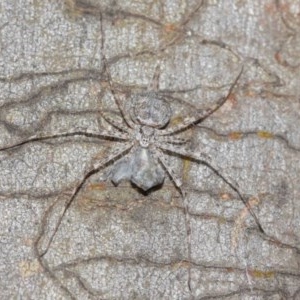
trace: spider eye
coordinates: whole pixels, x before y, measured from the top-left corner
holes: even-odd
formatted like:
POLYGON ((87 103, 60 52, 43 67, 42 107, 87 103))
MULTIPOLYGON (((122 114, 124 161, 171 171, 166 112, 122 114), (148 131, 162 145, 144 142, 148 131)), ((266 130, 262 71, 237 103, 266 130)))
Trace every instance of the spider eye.
POLYGON ((147 94, 138 94, 132 97, 131 102, 132 100, 131 109, 131 115, 133 120, 137 120, 140 124, 159 128, 165 126, 169 122, 171 115, 171 110, 169 104, 163 99, 158 95, 154 93, 149 93, 147 94))

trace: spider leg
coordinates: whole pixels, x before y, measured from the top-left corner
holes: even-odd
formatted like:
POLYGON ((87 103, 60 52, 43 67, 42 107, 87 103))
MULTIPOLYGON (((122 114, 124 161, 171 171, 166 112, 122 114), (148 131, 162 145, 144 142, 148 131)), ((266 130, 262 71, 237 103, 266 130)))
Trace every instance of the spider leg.
POLYGON ((48 136, 42 136, 34 135, 27 139, 18 143, 1 148, 0 147, 0 151, 3 151, 12 149, 32 142, 39 141, 44 141, 52 139, 75 136, 80 136, 91 137, 101 139, 108 139, 125 140, 125 141, 130 139, 130 137, 128 134, 120 132, 111 132, 104 130, 103 129, 100 133, 96 133, 87 131, 65 132, 52 135, 48 136))
POLYGON ((105 38, 105 32, 103 29, 103 17, 101 11, 100 13, 100 22, 101 42, 101 47, 102 59, 104 67, 104 73, 106 73, 108 79, 108 83, 114 100, 117 105, 119 112, 120 112, 123 119, 128 127, 133 129, 135 128, 135 124, 134 123, 127 115, 120 100, 116 94, 111 82, 112 82, 112 80, 110 74, 107 60, 105 56, 105 50, 104 46, 105 38))
POLYGON ((190 139, 180 137, 170 136, 156 136, 157 138, 157 142, 159 143, 163 142, 161 143, 179 144, 186 144, 189 140, 190 139))
POLYGON ((105 72, 108 78, 108 83, 115 102, 116 103, 120 113, 127 126, 132 129, 136 128, 134 123, 126 113, 120 100, 116 94, 114 89, 111 83, 112 81, 110 74, 108 70, 108 65, 107 61, 105 57, 103 57, 104 66, 105 72))
POLYGON ((190 291, 191 292, 192 292, 191 283, 191 270, 190 266, 191 262, 191 234, 190 217, 188 209, 188 204, 186 200, 186 191, 183 189, 182 184, 182 180, 178 177, 170 166, 169 166, 164 153, 158 148, 156 147, 153 152, 155 158, 160 162, 171 178, 174 183, 176 188, 179 190, 183 200, 184 211, 186 228, 187 240, 188 248, 187 246, 188 256, 188 261, 189 265, 188 274, 188 287, 190 291))
POLYGON ((41 253, 40 252, 40 257, 43 257, 47 252, 50 247, 54 237, 57 232, 66 213, 69 208, 84 185, 91 176, 97 173, 102 169, 103 169, 116 160, 120 158, 133 147, 133 143, 127 143, 120 147, 115 149, 108 157, 103 159, 97 163, 96 164, 92 164, 92 168, 85 173, 80 183, 74 189, 69 199, 66 203, 63 211, 61 215, 58 220, 52 235, 50 236, 49 241, 45 250, 41 253))
POLYGON ((154 150, 153 148, 153 152, 154 158, 155 158, 161 163, 163 167, 167 172, 174 183, 176 188, 180 191, 181 195, 184 196, 185 194, 183 189, 182 188, 182 183, 181 179, 177 176, 173 170, 168 164, 167 160, 164 153, 157 147, 156 146, 154 150))
POLYGON ((161 66, 157 65, 151 81, 147 89, 149 91, 153 91, 157 92, 159 89, 159 83, 160 71, 160 67, 161 66))
POLYGON ((114 127, 123 132, 130 133, 132 133, 132 129, 128 127, 124 126, 124 124, 117 121, 111 117, 105 112, 101 112, 101 116, 102 116, 104 120, 114 127))
POLYGON ((214 167, 209 163, 207 161, 200 158, 196 155, 184 149, 180 149, 180 148, 173 145, 163 144, 165 145, 159 145, 162 150, 174 155, 178 155, 183 157, 188 158, 206 166, 209 168, 228 185, 238 196, 245 206, 249 211, 253 218, 259 229, 262 233, 265 233, 257 217, 246 200, 242 195, 239 190, 214 167))
MULTIPOLYGON (((126 123, 118 121, 114 118, 108 114, 108 112, 101 109, 100 112, 100 114, 104 120, 115 128, 123 132, 130 133, 132 133, 132 129, 129 127, 124 125, 128 125, 126 123)), ((100 97, 98 95, 98 98, 100 102, 101 107, 103 107, 103 104, 100 97)), ((125 115, 125 110, 124 113, 125 115)))
POLYGON ((223 106, 229 97, 237 83, 243 71, 243 66, 242 68, 235 80, 231 86, 226 96, 220 99, 211 107, 200 111, 197 116, 185 118, 182 123, 177 125, 177 126, 172 127, 162 130, 160 130, 159 135, 170 135, 184 130, 197 123, 201 122, 209 116, 215 112, 223 106))

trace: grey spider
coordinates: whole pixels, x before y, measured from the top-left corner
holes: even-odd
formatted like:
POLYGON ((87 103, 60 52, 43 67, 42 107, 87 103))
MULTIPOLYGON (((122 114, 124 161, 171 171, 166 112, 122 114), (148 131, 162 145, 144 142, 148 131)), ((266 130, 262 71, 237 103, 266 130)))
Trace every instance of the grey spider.
POLYGON ((212 108, 201 112, 201 115, 193 118, 188 117, 179 125, 164 129, 169 122, 172 114, 170 106, 157 92, 149 91, 149 92, 132 95, 129 101, 130 107, 126 109, 122 107, 121 103, 117 100, 124 123, 118 123, 107 115, 102 114, 106 121, 121 131, 122 135, 126 144, 123 151, 130 151, 130 153, 113 166, 111 173, 111 179, 113 183, 117 185, 122 180, 129 180, 144 191, 148 190, 163 183, 166 171, 174 182, 176 187, 183 193, 181 180, 168 165, 167 159, 165 157, 165 152, 169 152, 193 158, 193 155, 180 146, 186 144, 187 140, 176 136, 187 129, 196 122, 206 117, 218 108, 220 103, 212 108))
POLYGON ((122 118, 122 122, 118 121, 102 110, 101 116, 115 129, 111 130, 102 130, 98 133, 90 132, 72 132, 57 134, 50 136, 34 136, 20 143, 0 149, 2 151, 14 148, 32 142, 79 135, 103 139, 113 139, 124 142, 119 146, 115 147, 107 156, 93 164, 90 170, 87 171, 79 184, 74 190, 62 214, 61 219, 71 204, 87 181, 93 174, 97 173, 109 165, 113 164, 110 173, 110 178, 115 185, 119 184, 121 180, 129 180, 143 191, 147 191, 154 187, 162 185, 167 173, 171 179, 183 198, 187 195, 182 185, 182 181, 169 165, 166 155, 175 155, 181 157, 187 158, 208 167, 228 185, 238 196, 249 210, 261 232, 264 232, 256 216, 247 202, 236 187, 228 180, 214 167, 199 155, 191 152, 184 147, 188 140, 179 136, 192 126, 201 122, 218 110, 227 100, 237 83, 243 71, 243 67, 229 89, 227 95, 219 100, 211 107, 207 109, 197 111, 195 116, 185 118, 180 124, 173 126, 167 126, 172 116, 172 112, 169 103, 158 93, 158 68, 146 93, 133 94, 125 107, 117 97, 111 84, 111 80, 106 61, 103 66, 108 76, 108 80, 112 94, 122 118))
MULTIPOLYGON (((182 185, 182 181, 169 165, 166 155, 174 155, 190 159, 198 163, 203 164, 209 168, 237 193, 238 196, 249 210, 261 232, 264 232, 256 216, 249 206, 247 202, 236 187, 225 178, 217 169, 207 162, 202 154, 195 154, 183 147, 189 141, 179 135, 186 131, 192 126, 201 122, 220 108, 227 100, 237 83, 243 71, 243 67, 230 87, 226 96, 217 101, 214 105, 209 108, 197 111, 195 116, 185 118, 181 123, 175 126, 167 126, 172 116, 172 112, 169 104, 158 92, 158 82, 159 68, 157 68, 147 92, 144 93, 134 94, 130 97, 127 105, 123 106, 120 100, 115 94, 113 87, 110 83, 110 87, 122 118, 123 122, 119 122, 102 112, 103 118, 116 129, 112 136, 117 139, 121 139, 125 142, 121 148, 117 148, 106 158, 95 166, 96 171, 112 161, 119 160, 114 164, 110 173, 110 178, 115 185, 119 184, 121 180, 128 180, 144 191, 163 184, 166 173, 169 175, 175 186, 180 192, 183 198, 187 195, 182 185)), ((111 80, 108 71, 109 84, 111 80)), ((107 65, 105 62, 105 67, 107 70, 107 65)))
POLYGON ((124 107, 120 100, 115 94, 113 87, 110 85, 117 106, 124 122, 118 122, 102 111, 102 117, 110 124, 117 129, 115 138, 123 139, 124 144, 121 149, 117 148, 108 159, 109 161, 127 152, 130 152, 125 157, 119 160, 113 167, 111 171, 110 178, 114 184, 118 185, 121 180, 129 180, 144 191, 148 190, 163 183, 165 176, 165 171, 168 173, 177 188, 182 192, 182 182, 168 165, 165 155, 163 151, 191 157, 186 151, 175 146, 186 144, 187 140, 176 137, 177 133, 180 133, 205 118, 219 108, 227 99, 238 79, 235 82, 231 87, 227 97, 218 103, 212 108, 202 112, 195 117, 188 117, 180 124, 174 127, 169 127, 165 128, 169 123, 172 113, 169 103, 157 92, 158 88, 158 68, 146 93, 132 94, 124 107))
POLYGON ((113 123, 105 117, 107 121, 115 125, 129 136, 127 140, 131 146, 131 155, 120 160, 113 168, 111 172, 111 179, 114 184, 118 184, 122 180, 129 180, 144 191, 148 190, 164 182, 165 173, 158 159, 159 155, 159 145, 166 140, 165 136, 160 135, 160 128, 164 127, 169 122, 171 115, 171 110, 167 102, 160 98, 158 94, 153 93, 135 94, 130 100, 131 105, 130 112, 130 117, 126 121, 127 127, 120 124, 113 123))
MULTIPOLYGON (((181 180, 170 166, 166 155, 174 155, 190 159, 209 168, 227 184, 238 196, 251 213, 260 231, 264 232, 256 216, 247 202, 237 188, 214 167, 198 154, 193 153, 185 148, 188 141, 180 135, 194 125, 201 122, 218 110, 227 100, 237 83, 242 73, 242 69, 230 87, 227 95, 219 100, 210 108, 196 111, 195 116, 185 118, 181 123, 174 126, 169 125, 172 113, 169 103, 158 93, 158 77, 156 73, 147 92, 134 94, 130 97, 125 107, 116 95, 111 83, 111 79, 105 62, 104 67, 108 77, 108 82, 121 117, 121 122, 104 111, 101 112, 102 117, 112 126, 112 130, 102 130, 98 133, 90 132, 79 132, 65 133, 48 136, 35 136, 23 142, 0 149, 1 151, 11 149, 31 142, 78 135, 103 139, 114 139, 122 142, 117 146, 106 156, 92 165, 90 169, 85 173, 81 181, 75 188, 67 201, 46 247, 43 251, 37 250, 40 263, 47 269, 47 264, 44 264, 42 257, 46 254, 57 231, 68 209, 90 177, 111 164, 110 178, 115 185, 119 184, 121 180, 129 180, 143 191, 147 191, 163 184, 167 173, 182 196, 186 220, 186 226, 188 245, 188 261, 191 261, 190 225, 188 207, 186 200, 186 192, 181 180)), ((188 286, 191 292, 191 268, 188 268, 188 286)), ((36 242, 36 248, 41 240, 41 235, 36 242)))

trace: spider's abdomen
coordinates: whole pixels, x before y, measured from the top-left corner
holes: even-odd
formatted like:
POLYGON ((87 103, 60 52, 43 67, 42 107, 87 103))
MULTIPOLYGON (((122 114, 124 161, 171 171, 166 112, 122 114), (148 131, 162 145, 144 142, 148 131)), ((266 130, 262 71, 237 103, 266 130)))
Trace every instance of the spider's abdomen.
POLYGON ((159 163, 153 157, 149 149, 145 148, 139 147, 132 156, 131 158, 125 158, 115 165, 112 171, 111 179, 114 184, 118 184, 122 180, 129 180, 143 190, 146 191, 155 186, 162 184, 164 180, 164 171, 159 163))
POLYGON ((142 148, 138 148, 137 152, 133 160, 132 169, 132 174, 131 181, 146 192, 149 189, 158 185, 162 184, 164 180, 164 171, 159 163, 153 157, 148 149, 142 148))

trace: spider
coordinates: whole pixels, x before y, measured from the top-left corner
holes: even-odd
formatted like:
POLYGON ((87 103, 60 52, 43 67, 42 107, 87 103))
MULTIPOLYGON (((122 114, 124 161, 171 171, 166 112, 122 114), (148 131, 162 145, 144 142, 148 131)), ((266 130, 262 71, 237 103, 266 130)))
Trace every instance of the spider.
MULTIPOLYGON (((238 196, 251 213, 260 231, 264 232, 256 216, 247 202, 237 188, 214 167, 204 159, 202 155, 193 153, 185 148, 189 140, 181 135, 196 124, 200 123, 223 106, 229 97, 243 72, 243 67, 231 85, 226 96, 220 99, 210 108, 196 111, 195 116, 185 118, 181 123, 174 126, 169 125, 172 115, 170 104, 158 93, 158 67, 147 92, 131 94, 125 106, 117 96, 112 85, 106 61, 103 67, 108 76, 108 81, 113 98, 117 105, 121 120, 117 120, 105 111, 101 111, 102 118, 112 126, 112 130, 102 130, 98 133, 90 132, 72 132, 57 134, 50 136, 35 136, 17 144, 0 149, 1 151, 11 149, 31 142, 78 135, 103 139, 113 139, 123 142, 117 146, 105 157, 93 164, 83 177, 80 183, 75 187, 60 216, 46 248, 38 252, 40 262, 47 270, 47 264, 44 264, 42 257, 46 254, 59 227, 68 209, 90 177, 111 164, 109 179, 117 186, 122 180, 130 181, 142 191, 146 192, 156 187, 161 187, 167 174, 182 196, 184 207, 188 245, 188 261, 190 262, 191 253, 190 240, 190 226, 188 208, 186 201, 186 191, 181 180, 169 164, 167 155, 173 155, 185 158, 208 167, 228 185, 238 196)), ((191 271, 189 267, 188 274, 188 287, 191 292, 191 271)), ((38 246, 41 235, 36 242, 38 246)))
MULTIPOLYGON (((120 123, 102 112, 103 118, 110 124, 117 129, 115 138, 122 138, 124 142, 123 149, 117 149, 104 161, 99 164, 99 168, 104 163, 112 161, 127 152, 129 152, 125 157, 120 159, 112 168, 110 178, 115 185, 119 184, 121 180, 128 180, 144 191, 147 191, 163 184, 166 175, 167 173, 184 199, 187 194, 180 179, 169 165, 166 155, 173 155, 192 160, 209 168, 237 193, 238 196, 251 213, 260 231, 264 232, 256 216, 247 202, 236 187, 227 179, 214 167, 206 161, 206 157, 202 154, 198 155, 187 150, 184 146, 188 143, 188 139, 182 138, 181 134, 196 124, 200 123, 223 106, 231 94, 243 71, 243 67, 230 87, 226 96, 217 101, 214 105, 207 109, 202 110, 198 110, 195 116, 186 118, 179 124, 175 126, 168 126, 172 113, 169 103, 158 93, 158 84, 159 68, 157 68, 147 92, 135 94, 131 95, 127 106, 123 106, 120 100, 116 96, 113 88, 110 83, 110 87, 122 118, 124 122, 120 123)), ((108 71, 109 84, 111 80, 108 71)), ((104 67, 108 68, 106 62, 104 67)))
POLYGON ((77 131, 57 134, 49 136, 34 136, 22 142, 2 148, 0 150, 3 151, 15 148, 31 142, 79 135, 94 138, 122 141, 122 146, 117 146, 107 156, 93 164, 90 170, 86 173, 81 181, 74 190, 62 214, 61 219, 81 189, 90 177, 109 165, 113 164, 109 177, 116 186, 123 180, 128 180, 144 192, 163 185, 167 173, 184 199, 186 192, 180 179, 169 165, 166 155, 173 155, 186 158, 208 167, 228 185, 234 191, 249 210, 260 231, 264 232, 256 216, 247 202, 237 188, 214 167, 204 159, 205 155, 192 153, 183 147, 188 143, 188 139, 182 138, 181 134, 195 125, 203 121, 223 106, 232 92, 243 72, 243 67, 230 87, 226 96, 220 99, 210 108, 197 111, 195 116, 185 118, 181 123, 174 126, 168 126, 172 115, 170 104, 158 93, 158 84, 159 68, 157 68, 147 92, 139 93, 131 95, 125 107, 115 93, 108 70, 108 64, 104 58, 104 70, 108 77, 109 86, 123 121, 118 121, 102 110, 101 116, 115 129, 111 130, 102 130, 98 133, 77 131))
MULTIPOLYGON (((103 112, 102 115, 105 120, 116 129, 118 134, 114 138, 120 138, 121 133, 124 144, 124 148, 120 152, 113 153, 112 160, 123 153, 130 152, 113 166, 110 176, 110 178, 115 185, 119 184, 121 180, 128 180, 142 190, 147 191, 154 187, 162 185, 164 181, 166 173, 170 176, 176 187, 183 196, 182 181, 168 164, 166 154, 173 154, 193 159, 199 161, 194 154, 187 151, 184 147, 188 142, 188 139, 182 138, 181 134, 197 123, 199 123, 209 116, 223 105, 232 91, 241 74, 241 72, 231 87, 226 97, 217 102, 213 107, 205 110, 199 111, 195 117, 188 117, 181 123, 173 127, 168 125, 172 116, 172 112, 169 103, 157 92, 158 88, 158 83, 157 74, 155 75, 147 92, 134 94, 129 99, 127 106, 124 107, 119 99, 113 94, 124 123, 118 122, 103 112)), ((208 165, 206 161, 200 161, 208 165)))

